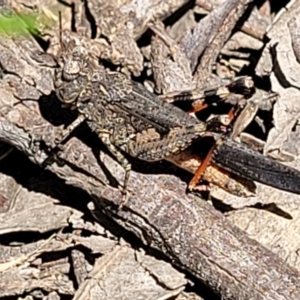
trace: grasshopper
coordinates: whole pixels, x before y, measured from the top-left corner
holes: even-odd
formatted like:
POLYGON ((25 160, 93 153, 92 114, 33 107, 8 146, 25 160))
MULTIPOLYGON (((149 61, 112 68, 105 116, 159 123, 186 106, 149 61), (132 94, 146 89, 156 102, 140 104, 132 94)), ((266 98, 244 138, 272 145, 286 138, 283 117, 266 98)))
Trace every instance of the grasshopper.
MULTIPOLYGON (((99 64, 97 58, 89 52, 80 39, 70 37, 69 31, 63 31, 61 40, 62 50, 58 59, 59 68, 56 69, 54 83, 57 96, 64 105, 76 110, 79 114, 78 118, 63 131, 61 139, 56 142, 61 143, 77 126, 86 121, 91 130, 95 132, 120 164, 125 169, 125 176, 122 189, 123 195, 123 205, 126 200, 127 185, 131 169, 131 165, 123 153, 147 161, 172 160, 172 156, 177 155, 205 136, 220 136, 219 132, 224 134, 224 125, 218 117, 208 122, 202 122, 172 104, 162 100, 157 96, 149 91, 141 84, 130 80, 122 73, 109 71, 99 64)), ((189 190, 193 190, 211 160, 228 171, 232 169, 238 175, 290 191, 300 193, 300 186, 288 184, 286 178, 292 182, 298 182, 300 178, 300 173, 260 154, 225 138, 221 138, 199 167, 189 185, 189 190), (235 162, 231 165, 228 155, 235 152, 235 162), (266 165, 268 176, 260 172, 266 165), (249 160, 244 160, 243 152, 249 160), (248 163, 241 168, 243 161, 248 163), (246 173, 249 166, 249 174, 246 173)))

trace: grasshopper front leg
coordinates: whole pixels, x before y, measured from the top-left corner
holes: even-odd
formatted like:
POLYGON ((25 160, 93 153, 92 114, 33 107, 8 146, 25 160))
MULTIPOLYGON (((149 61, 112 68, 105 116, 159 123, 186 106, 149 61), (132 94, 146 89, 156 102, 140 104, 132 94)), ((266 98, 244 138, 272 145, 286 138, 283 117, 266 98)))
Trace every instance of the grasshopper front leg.
POLYGON ((75 121, 74 121, 68 126, 64 129, 63 130, 60 135, 55 141, 56 145, 58 145, 64 142, 76 128, 86 120, 86 117, 82 114, 80 114, 76 119, 75 121))

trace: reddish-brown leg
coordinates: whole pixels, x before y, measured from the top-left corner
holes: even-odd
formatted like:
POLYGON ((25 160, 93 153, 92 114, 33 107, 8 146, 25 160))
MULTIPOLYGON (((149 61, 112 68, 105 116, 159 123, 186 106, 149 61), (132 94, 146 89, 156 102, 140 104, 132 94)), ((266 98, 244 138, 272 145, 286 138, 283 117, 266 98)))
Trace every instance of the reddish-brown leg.
POLYGON ((228 116, 231 122, 234 118, 236 113, 236 108, 234 107, 232 108, 231 108, 228 114, 228 116))
POLYGON ((200 104, 195 103, 192 105, 193 107, 192 109, 188 111, 189 114, 198 112, 208 107, 208 104, 198 103, 200 104))
MULTIPOLYGON (((198 168, 192 179, 189 184, 188 188, 190 191, 195 190, 196 190, 200 180, 211 161, 213 153, 216 147, 221 141, 220 139, 210 150, 201 164, 198 168)), ((205 104, 195 104, 197 105, 193 105, 193 110, 188 112, 190 113, 194 113, 204 109, 209 105, 205 104)), ((230 123, 234 119, 237 109, 238 108, 234 107, 229 111, 228 116, 230 123)))
POLYGON ((196 172, 193 177, 188 186, 188 188, 190 191, 195 190, 195 188, 198 184, 206 169, 210 163, 212 158, 213 153, 215 149, 215 146, 213 146, 206 156, 202 163, 201 164, 198 168, 196 172))

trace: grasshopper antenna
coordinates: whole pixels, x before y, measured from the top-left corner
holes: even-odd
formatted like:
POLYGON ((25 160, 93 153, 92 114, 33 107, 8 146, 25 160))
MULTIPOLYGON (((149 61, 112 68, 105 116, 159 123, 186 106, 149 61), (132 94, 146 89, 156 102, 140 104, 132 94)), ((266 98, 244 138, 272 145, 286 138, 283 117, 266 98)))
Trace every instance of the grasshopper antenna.
POLYGON ((59 66, 61 65, 63 57, 63 53, 64 53, 66 49, 65 45, 63 41, 63 37, 62 20, 62 15, 60 10, 58 13, 59 31, 59 49, 56 55, 56 60, 59 66))
POLYGON ((65 50, 64 47, 62 36, 62 16, 61 11, 58 12, 59 22, 59 42, 61 51, 60 52, 65 50))

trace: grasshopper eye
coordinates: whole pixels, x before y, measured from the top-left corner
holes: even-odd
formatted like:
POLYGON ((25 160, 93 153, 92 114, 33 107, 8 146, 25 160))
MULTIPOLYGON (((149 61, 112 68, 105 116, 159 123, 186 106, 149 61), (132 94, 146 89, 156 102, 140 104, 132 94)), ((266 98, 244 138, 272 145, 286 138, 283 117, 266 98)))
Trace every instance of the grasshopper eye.
POLYGON ((81 70, 81 67, 79 62, 78 61, 70 60, 64 66, 62 74, 64 80, 71 81, 77 78, 78 77, 81 70))
POLYGON ((87 51, 84 47, 80 46, 78 46, 74 48, 73 53, 73 59, 79 61, 83 61, 86 56, 87 58, 87 51))
POLYGON ((70 81, 74 80, 75 78, 76 80, 77 75, 66 73, 68 72, 63 71, 62 74, 63 80, 70 81))

